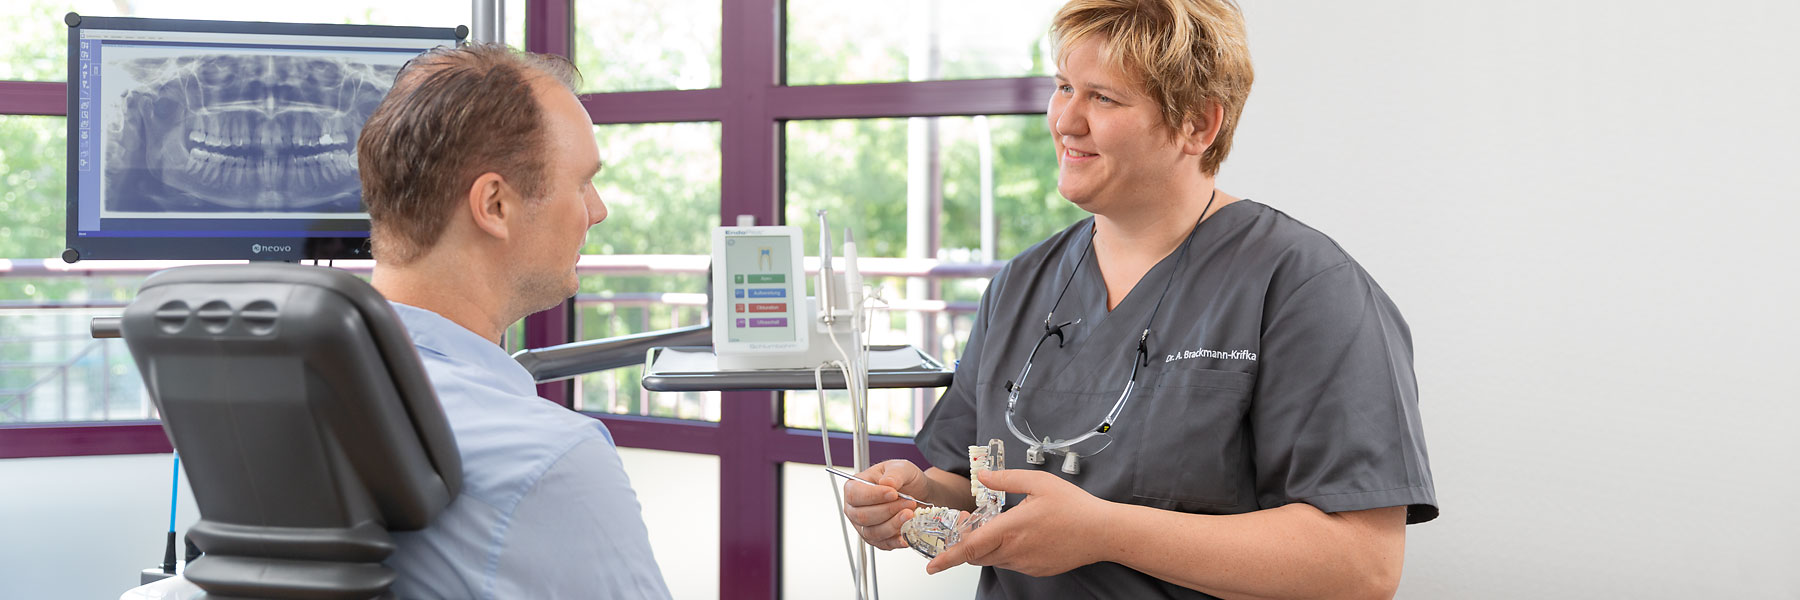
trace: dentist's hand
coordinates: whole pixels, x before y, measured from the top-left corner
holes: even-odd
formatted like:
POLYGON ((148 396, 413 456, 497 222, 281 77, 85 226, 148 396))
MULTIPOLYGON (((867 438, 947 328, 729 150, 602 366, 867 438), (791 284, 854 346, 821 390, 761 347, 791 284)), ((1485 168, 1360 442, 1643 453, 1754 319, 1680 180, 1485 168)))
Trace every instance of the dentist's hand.
POLYGON ((1025 469, 987 471, 981 475, 981 482, 993 490, 1027 495, 1024 500, 997 516, 928 563, 927 574, 934 574, 962 563, 1003 568, 1038 577, 1053 575, 1102 560, 1098 547, 1108 529, 1104 523, 1109 503, 1048 472, 1025 469))
POLYGON ((926 496, 929 485, 926 476, 917 466, 903 459, 894 459, 877 464, 856 476, 887 487, 872 486, 853 481, 843 481, 845 505, 844 513, 864 540, 875 547, 886 550, 908 547, 900 533, 900 526, 912 516, 917 504, 899 497, 895 490, 932 502, 926 496))

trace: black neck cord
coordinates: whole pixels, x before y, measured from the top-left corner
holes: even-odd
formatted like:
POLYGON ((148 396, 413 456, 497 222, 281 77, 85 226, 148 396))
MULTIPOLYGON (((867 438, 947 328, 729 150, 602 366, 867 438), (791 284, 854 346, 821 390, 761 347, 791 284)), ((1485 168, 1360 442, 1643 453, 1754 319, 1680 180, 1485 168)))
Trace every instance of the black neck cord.
MULTIPOLYGON (((1184 263, 1186 254, 1201 225, 1206 219, 1211 207, 1216 199, 1217 191, 1215 187, 1202 213, 1180 248, 1177 260, 1165 282, 1165 286, 1152 310, 1140 337, 1139 350, 1140 359, 1146 367, 1148 360, 1147 347, 1147 339, 1151 325, 1157 315, 1176 274, 1184 263)), ((1053 315, 1069 288, 1075 275, 1085 261, 1086 256, 1091 253, 1097 226, 1090 233, 1090 237, 1075 267, 1067 279, 1044 322, 1046 330, 1060 330, 1064 325, 1052 327, 1053 315)), ((1059 346, 1062 346, 1059 334, 1059 346)))

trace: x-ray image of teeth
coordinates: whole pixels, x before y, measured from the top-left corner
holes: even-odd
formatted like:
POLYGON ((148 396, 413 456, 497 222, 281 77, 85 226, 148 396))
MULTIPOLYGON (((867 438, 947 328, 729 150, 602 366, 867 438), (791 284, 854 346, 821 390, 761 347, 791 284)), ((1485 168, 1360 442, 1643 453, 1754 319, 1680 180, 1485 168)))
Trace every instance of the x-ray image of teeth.
POLYGON ((136 83, 127 87, 115 113, 106 116, 105 210, 135 213, 250 212, 358 213, 362 211, 355 153, 358 132, 391 86, 399 65, 358 62, 347 58, 281 55, 205 54, 124 60, 120 66, 136 83))

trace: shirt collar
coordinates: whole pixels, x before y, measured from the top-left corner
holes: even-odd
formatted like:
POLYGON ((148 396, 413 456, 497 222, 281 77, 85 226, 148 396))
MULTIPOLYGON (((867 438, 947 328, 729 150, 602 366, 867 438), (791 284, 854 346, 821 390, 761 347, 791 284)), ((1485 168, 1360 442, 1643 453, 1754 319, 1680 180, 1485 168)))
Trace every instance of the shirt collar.
POLYGON ((523 395, 536 396, 535 382, 527 371, 498 345, 466 328, 430 310, 390 301, 415 344, 423 352, 431 352, 453 360, 467 363, 498 376, 499 380, 492 383, 523 395))

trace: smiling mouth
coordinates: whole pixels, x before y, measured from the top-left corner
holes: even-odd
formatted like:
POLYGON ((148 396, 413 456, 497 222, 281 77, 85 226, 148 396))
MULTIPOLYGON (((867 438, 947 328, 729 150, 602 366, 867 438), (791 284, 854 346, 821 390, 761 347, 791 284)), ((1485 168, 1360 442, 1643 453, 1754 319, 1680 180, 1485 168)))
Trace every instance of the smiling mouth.
POLYGON ((1072 149, 1065 149, 1065 155, 1071 158, 1084 158, 1096 156, 1098 154, 1082 152, 1072 149))

